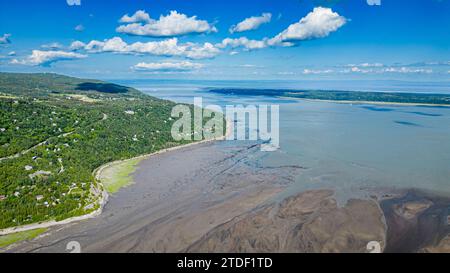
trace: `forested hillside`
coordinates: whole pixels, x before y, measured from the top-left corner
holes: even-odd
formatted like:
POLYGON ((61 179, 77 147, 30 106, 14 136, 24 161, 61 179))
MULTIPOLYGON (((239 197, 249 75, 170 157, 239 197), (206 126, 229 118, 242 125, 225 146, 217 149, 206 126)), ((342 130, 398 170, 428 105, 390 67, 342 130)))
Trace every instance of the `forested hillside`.
POLYGON ((93 172, 98 167, 110 161, 128 158, 184 143, 173 142, 170 131, 173 121, 170 115, 174 103, 147 96, 134 89, 99 81, 85 80, 51 74, 18 74, 0 73, 0 228, 3 228, 54 219, 61 219, 77 215, 85 214, 96 209, 95 200, 98 194, 93 172))

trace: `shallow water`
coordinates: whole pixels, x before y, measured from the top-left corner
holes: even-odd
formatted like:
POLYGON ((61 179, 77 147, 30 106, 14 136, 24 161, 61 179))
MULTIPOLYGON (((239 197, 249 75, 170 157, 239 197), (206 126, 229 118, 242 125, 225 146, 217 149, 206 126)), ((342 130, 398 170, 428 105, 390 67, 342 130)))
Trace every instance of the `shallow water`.
MULTIPOLYGON (((386 188, 393 189, 417 188, 431 191, 450 196, 450 109, 445 107, 401 106, 384 105, 380 106, 357 104, 343 104, 317 101, 283 100, 277 98, 223 95, 206 92, 205 87, 225 87, 227 83, 195 82, 191 83, 181 82, 150 82, 140 81, 126 83, 150 95, 179 102, 193 103, 193 97, 203 97, 204 106, 211 103, 220 105, 233 104, 280 104, 280 150, 263 154, 255 160, 255 165, 263 166, 299 165, 307 168, 297 177, 295 182, 284 193, 281 197, 308 189, 321 188, 335 189, 338 200, 343 201, 352 198, 370 195, 376 190, 386 188)), ((261 88, 266 86, 253 86, 246 82, 241 87, 261 88)), ((233 87, 239 87, 239 83, 234 83, 233 87)), ((230 145, 230 143, 220 143, 219 145, 230 145)))

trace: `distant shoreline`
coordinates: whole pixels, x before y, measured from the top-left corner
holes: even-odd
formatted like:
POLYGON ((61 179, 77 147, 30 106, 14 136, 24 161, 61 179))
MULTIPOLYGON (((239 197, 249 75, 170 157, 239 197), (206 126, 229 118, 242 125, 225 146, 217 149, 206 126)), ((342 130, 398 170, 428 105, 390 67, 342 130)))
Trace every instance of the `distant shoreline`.
POLYGON ((301 101, 322 102, 334 103, 343 104, 367 104, 371 105, 400 106, 418 106, 437 107, 449 107, 450 109, 450 104, 439 104, 417 103, 411 103, 393 102, 371 101, 357 101, 335 100, 313 99, 309 99, 299 98, 293 97, 281 96, 277 98, 284 99, 288 99, 290 100, 295 99, 301 101))
POLYGON ((385 105, 412 106, 446 107, 450 107, 450 94, 419 93, 393 92, 370 92, 360 91, 306 90, 272 89, 253 89, 231 88, 226 88, 214 89, 209 89, 209 92, 218 94, 227 95, 258 96, 272 97, 277 98, 294 100, 317 101, 329 102, 347 104, 362 104, 385 105))

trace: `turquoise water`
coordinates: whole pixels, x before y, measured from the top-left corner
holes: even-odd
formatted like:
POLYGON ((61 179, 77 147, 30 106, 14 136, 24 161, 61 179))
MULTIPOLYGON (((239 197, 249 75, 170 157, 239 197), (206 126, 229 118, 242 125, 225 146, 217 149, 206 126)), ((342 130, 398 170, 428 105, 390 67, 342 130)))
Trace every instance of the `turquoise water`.
MULTIPOLYGON (((193 103, 193 96, 202 96, 205 104, 211 103, 220 105, 233 104, 280 104, 280 150, 263 154, 260 158, 258 164, 264 166, 300 165, 306 168, 284 194, 289 194, 307 189, 320 188, 330 188, 336 191, 338 199, 343 200, 353 197, 366 196, 379 189, 388 188, 418 188, 437 192, 443 194, 450 195, 450 108, 440 107, 398 106, 385 105, 381 106, 294 100, 284 100, 266 97, 227 96, 205 92, 205 87, 250 87, 255 88, 268 87, 273 88, 277 86, 259 86, 255 83, 199 82, 148 82, 142 81, 126 83, 150 95, 179 102, 193 103)), ((432 86, 427 86, 427 90, 434 90, 432 86)), ((396 89, 387 85, 386 89, 396 89)))

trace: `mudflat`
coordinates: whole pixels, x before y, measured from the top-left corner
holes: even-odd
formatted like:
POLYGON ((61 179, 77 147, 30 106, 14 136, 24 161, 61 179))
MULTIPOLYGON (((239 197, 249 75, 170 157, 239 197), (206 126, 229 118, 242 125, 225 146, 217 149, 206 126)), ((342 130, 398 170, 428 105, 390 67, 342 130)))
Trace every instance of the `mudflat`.
POLYGON ((434 214, 444 218, 446 205, 450 204, 448 200, 409 191, 386 198, 352 199, 340 206, 333 196, 333 190, 323 189, 300 192, 281 200, 275 197, 294 181, 296 176, 305 169, 301 166, 294 165, 265 168, 254 164, 264 153, 259 152, 260 144, 250 142, 213 142, 204 143, 159 154, 141 161, 133 176, 134 183, 113 194, 106 205, 102 214, 95 218, 66 225, 52 227, 48 231, 34 240, 22 242, 3 250, 9 252, 67 252, 66 245, 74 240, 80 244, 82 252, 368 252, 368 242, 379 242, 381 250, 406 252, 415 251, 445 251, 448 247, 448 226, 442 221, 436 224, 434 214), (405 232, 412 236, 397 240, 397 234, 405 232), (427 239, 418 243, 417 236, 427 239), (412 240, 417 243, 408 244, 412 240))
POLYGON ((166 152, 142 161, 134 175, 134 183, 111 196, 101 215, 95 218, 67 225, 50 228, 48 232, 34 240, 11 246, 5 251, 18 252, 65 252, 67 243, 73 241, 80 242, 82 252, 175 252, 184 250, 211 229, 266 202, 292 181, 293 177, 301 168, 290 166, 275 169, 253 168, 247 165, 259 149, 259 144, 245 143, 223 147, 221 143, 205 143, 173 151, 166 152))

